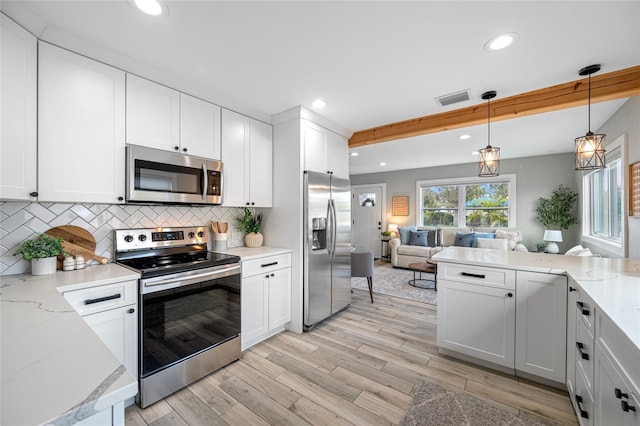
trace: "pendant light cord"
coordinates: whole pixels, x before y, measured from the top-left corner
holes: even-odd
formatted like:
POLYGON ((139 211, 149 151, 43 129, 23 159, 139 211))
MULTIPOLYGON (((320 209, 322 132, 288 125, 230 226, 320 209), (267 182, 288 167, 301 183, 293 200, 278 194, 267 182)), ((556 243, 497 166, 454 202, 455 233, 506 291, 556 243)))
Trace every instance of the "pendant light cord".
POLYGON ((588 129, 589 133, 591 132, 590 121, 590 110, 591 90, 591 78, 592 74, 589 74, 588 96, 588 129))
POLYGON ((490 142, 490 106, 491 98, 489 98, 488 101, 488 147, 491 147, 490 142))

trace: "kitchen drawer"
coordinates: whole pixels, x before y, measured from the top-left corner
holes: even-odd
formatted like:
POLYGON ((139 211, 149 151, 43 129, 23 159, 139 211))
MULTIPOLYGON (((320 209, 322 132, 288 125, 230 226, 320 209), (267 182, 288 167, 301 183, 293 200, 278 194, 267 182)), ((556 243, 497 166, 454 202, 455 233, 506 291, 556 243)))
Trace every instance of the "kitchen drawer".
POLYGON ((608 317, 604 315, 598 309, 596 317, 596 341, 599 342, 607 354, 618 366, 623 374, 625 374, 636 395, 640 395, 640 368, 638 368, 638 350, 632 342, 628 338, 608 317))
POLYGON ((592 336, 596 336, 595 335, 594 325, 596 316, 595 317, 596 312, 595 305, 591 298, 585 293, 583 289, 578 288, 576 298, 576 308, 578 312, 577 318, 583 320, 592 336))
POLYGON ((445 263, 439 263, 437 272, 438 280, 442 279, 446 279, 463 283, 478 284, 486 286, 497 287, 511 290, 515 290, 515 271, 507 269, 491 268, 445 263))
POLYGON ((574 348, 576 355, 576 362, 582 370, 584 374, 584 381, 589 391, 593 394, 594 386, 593 388, 595 347, 595 341, 589 330, 587 323, 580 318, 577 318, 576 340, 574 348))
POLYGON ((576 368, 576 390, 573 403, 576 411, 577 418, 581 426, 593 425, 595 414, 594 410, 595 404, 593 396, 593 388, 590 388, 583 371, 579 368, 576 368))
POLYGON ((259 274, 273 271, 291 266, 291 253, 272 256, 268 256, 261 258, 242 262, 242 276, 247 277, 259 274))
POLYGON ((123 282, 65 292, 62 294, 65 298, 78 313, 82 316, 94 313, 122 307, 137 303, 137 280, 123 282))

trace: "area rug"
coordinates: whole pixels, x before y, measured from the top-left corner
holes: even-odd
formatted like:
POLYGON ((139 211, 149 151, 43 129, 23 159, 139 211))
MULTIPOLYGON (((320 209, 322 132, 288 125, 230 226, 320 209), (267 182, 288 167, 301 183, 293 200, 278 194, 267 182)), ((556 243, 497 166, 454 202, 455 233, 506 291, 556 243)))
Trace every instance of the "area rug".
POLYGON ((456 391, 434 383, 424 382, 417 391, 398 426, 410 426, 427 425, 432 426, 463 425, 467 426, 486 425, 550 425, 542 420, 529 418, 503 409, 463 392, 456 391))
MULTIPOLYGON (((373 282, 373 292, 431 304, 437 304, 437 293, 435 290, 411 286, 408 282, 413 278, 413 271, 405 269, 393 268, 390 263, 385 263, 381 264, 376 262, 374 269, 373 282)), ((352 288, 354 288, 368 291, 367 279, 363 277, 353 277, 351 281, 352 288)), ((422 273, 422 279, 433 279, 435 274, 426 273, 422 273)), ((418 272, 415 277, 419 277, 418 272)))

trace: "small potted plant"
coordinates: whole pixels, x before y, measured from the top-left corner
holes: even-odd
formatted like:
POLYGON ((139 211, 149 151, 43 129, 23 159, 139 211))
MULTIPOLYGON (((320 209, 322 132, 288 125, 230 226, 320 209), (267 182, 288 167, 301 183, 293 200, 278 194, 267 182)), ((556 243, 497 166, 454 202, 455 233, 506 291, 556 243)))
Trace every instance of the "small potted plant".
POLYGON ((381 234, 383 240, 388 240, 390 238, 391 234, 391 232, 387 231, 383 231, 379 234, 381 234))
POLYGON ((545 242, 539 242, 536 244, 536 248, 538 252, 544 252, 546 247, 547 247, 547 243, 545 242))
POLYGON ((261 212, 255 215, 248 208, 244 207, 243 209, 244 215, 238 219, 238 228, 245 233, 245 245, 248 247, 260 247, 263 242, 263 235, 260 233, 262 220, 263 216, 261 212))
POLYGON ((63 248, 63 239, 60 237, 53 237, 46 234, 41 234, 36 240, 27 240, 23 242, 22 246, 17 249, 14 255, 21 254, 26 261, 31 261, 31 271, 32 275, 43 275, 55 273, 57 268, 57 255, 66 254, 63 248))

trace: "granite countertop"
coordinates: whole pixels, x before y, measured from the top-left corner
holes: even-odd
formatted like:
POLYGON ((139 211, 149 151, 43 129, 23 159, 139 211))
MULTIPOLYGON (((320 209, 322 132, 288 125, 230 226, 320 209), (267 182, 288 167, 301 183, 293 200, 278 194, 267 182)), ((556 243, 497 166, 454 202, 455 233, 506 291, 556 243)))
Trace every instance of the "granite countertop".
POLYGON ((584 290, 602 312, 613 321, 635 346, 640 352, 640 260, 603 258, 596 257, 569 256, 539 253, 519 252, 459 247, 449 247, 432 257, 433 260, 489 267, 568 275, 584 290))
POLYGON ((138 279, 139 274, 115 264, 91 266, 83 270, 57 273, 43 276, 19 275, 0 277, 1 359, 1 413, 0 424, 7 425, 51 423, 57 425, 73 424, 102 410, 134 396, 137 392, 137 381, 115 357, 64 298, 61 292, 87 287, 138 279))
POLYGON ((289 253, 293 251, 290 249, 278 248, 276 247, 262 246, 254 248, 244 246, 240 247, 236 247, 227 249, 224 253, 234 255, 241 257, 242 261, 250 260, 267 256, 277 255, 289 253))

